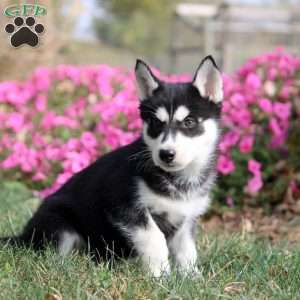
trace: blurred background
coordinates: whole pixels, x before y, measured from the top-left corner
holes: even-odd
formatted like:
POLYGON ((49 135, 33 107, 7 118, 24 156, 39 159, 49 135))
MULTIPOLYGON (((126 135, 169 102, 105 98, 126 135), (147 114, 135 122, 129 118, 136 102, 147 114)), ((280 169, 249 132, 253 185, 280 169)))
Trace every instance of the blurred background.
MULTIPOLYGON (((28 194, 43 197, 59 187, 74 174, 91 163, 100 155, 130 142, 140 134, 141 128, 133 69, 137 57, 142 58, 165 74, 182 74, 163 78, 173 81, 190 79, 185 74, 192 74, 205 54, 213 54, 224 75, 223 129, 224 133, 220 146, 220 156, 218 161, 219 181, 213 195, 214 205, 206 223, 209 228, 226 228, 251 232, 258 232, 275 240, 279 237, 300 241, 300 59, 299 55, 300 35, 300 0, 213 0, 199 1, 161 0, 41 0, 37 2, 47 7, 47 16, 36 17, 39 22, 45 25, 45 32, 41 35, 39 47, 33 48, 26 45, 16 49, 10 45, 8 36, 3 28, 14 19, 3 15, 0 19, 0 87, 0 209, 8 215, 15 205, 16 212, 24 211, 18 205, 28 199, 28 194), (30 192, 24 193, 23 188, 30 192)), ((18 1, 2 0, 0 4, 1 11, 18 1)), ((38 3, 27 0, 20 3, 38 3)))
MULTIPOLYGON (((135 57, 142 57, 165 72, 179 73, 192 71, 203 55, 210 53, 214 55, 225 72, 232 72, 249 57, 273 49, 277 46, 283 46, 291 52, 296 54, 299 49, 300 29, 300 0, 231 0, 226 1, 216 0, 197 1, 163 0, 158 1, 144 0, 68 0, 64 1, 48 0, 38 1, 47 7, 48 11, 46 16, 42 16, 40 21, 45 25, 46 31, 42 39, 42 43, 36 50, 26 46, 19 49, 14 49, 9 45, 6 32, 1 29, 0 64, 0 79, 23 78, 38 65, 55 65, 60 63, 83 64, 106 63, 113 66, 123 66, 127 68, 133 68, 135 57)), ((16 1, 2 0, 0 5, 1 11, 16 1)), ((9 18, 3 16, 0 25, 3 29, 9 18)))

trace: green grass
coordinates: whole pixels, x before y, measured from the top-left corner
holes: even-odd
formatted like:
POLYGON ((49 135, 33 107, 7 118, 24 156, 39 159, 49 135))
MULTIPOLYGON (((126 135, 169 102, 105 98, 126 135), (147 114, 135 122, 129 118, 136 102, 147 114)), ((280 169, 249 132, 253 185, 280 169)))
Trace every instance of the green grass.
MULTIPOLYGON (((56 254, 50 248, 43 254, 38 254, 26 249, 16 249, 6 246, 0 246, 0 299, 56 299, 45 295, 61 295, 62 299, 231 299, 299 299, 300 277, 300 245, 291 245, 284 243, 277 245, 272 245, 266 241, 252 238, 248 236, 210 236, 200 234, 198 243, 199 251, 199 266, 202 274, 196 278, 184 277, 174 271, 170 277, 159 280, 155 280, 142 270, 138 263, 120 262, 115 269, 111 269, 105 264, 95 265, 87 255, 74 254, 63 258, 56 254)), ((21 184, 13 183, 1 183, 0 188, 0 234, 4 235, 17 232, 28 218, 38 202, 21 184)))

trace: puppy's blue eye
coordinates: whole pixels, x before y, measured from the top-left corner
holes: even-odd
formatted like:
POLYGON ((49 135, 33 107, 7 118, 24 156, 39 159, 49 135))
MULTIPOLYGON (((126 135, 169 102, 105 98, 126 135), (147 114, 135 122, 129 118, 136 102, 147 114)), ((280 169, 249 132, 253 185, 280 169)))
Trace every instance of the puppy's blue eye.
POLYGON ((190 129, 194 128, 197 124, 197 123, 195 119, 191 117, 188 117, 184 119, 182 123, 182 126, 185 128, 190 129))

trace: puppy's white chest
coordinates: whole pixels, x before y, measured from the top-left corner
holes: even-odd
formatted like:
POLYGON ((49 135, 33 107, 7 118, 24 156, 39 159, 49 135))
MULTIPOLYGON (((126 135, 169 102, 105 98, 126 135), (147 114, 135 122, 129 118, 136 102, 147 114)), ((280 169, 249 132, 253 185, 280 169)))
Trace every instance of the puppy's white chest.
POLYGON ((139 195, 139 199, 142 205, 147 207, 152 213, 160 215, 164 214, 170 223, 174 224, 174 225, 182 221, 187 218, 194 218, 199 216, 203 214, 207 209, 210 203, 209 197, 207 196, 204 197, 199 195, 198 191, 187 193, 177 198, 173 198, 165 196, 162 196, 154 192, 141 180, 138 184, 139 195))

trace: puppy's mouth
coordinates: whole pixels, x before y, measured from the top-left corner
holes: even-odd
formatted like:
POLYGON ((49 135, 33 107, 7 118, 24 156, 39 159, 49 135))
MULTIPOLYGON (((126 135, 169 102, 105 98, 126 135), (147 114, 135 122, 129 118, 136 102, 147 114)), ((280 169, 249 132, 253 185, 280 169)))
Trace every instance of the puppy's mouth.
POLYGON ((159 161, 157 164, 155 163, 156 166, 163 170, 167 172, 176 172, 184 169, 184 166, 181 165, 175 162, 166 163, 164 162, 159 161))

